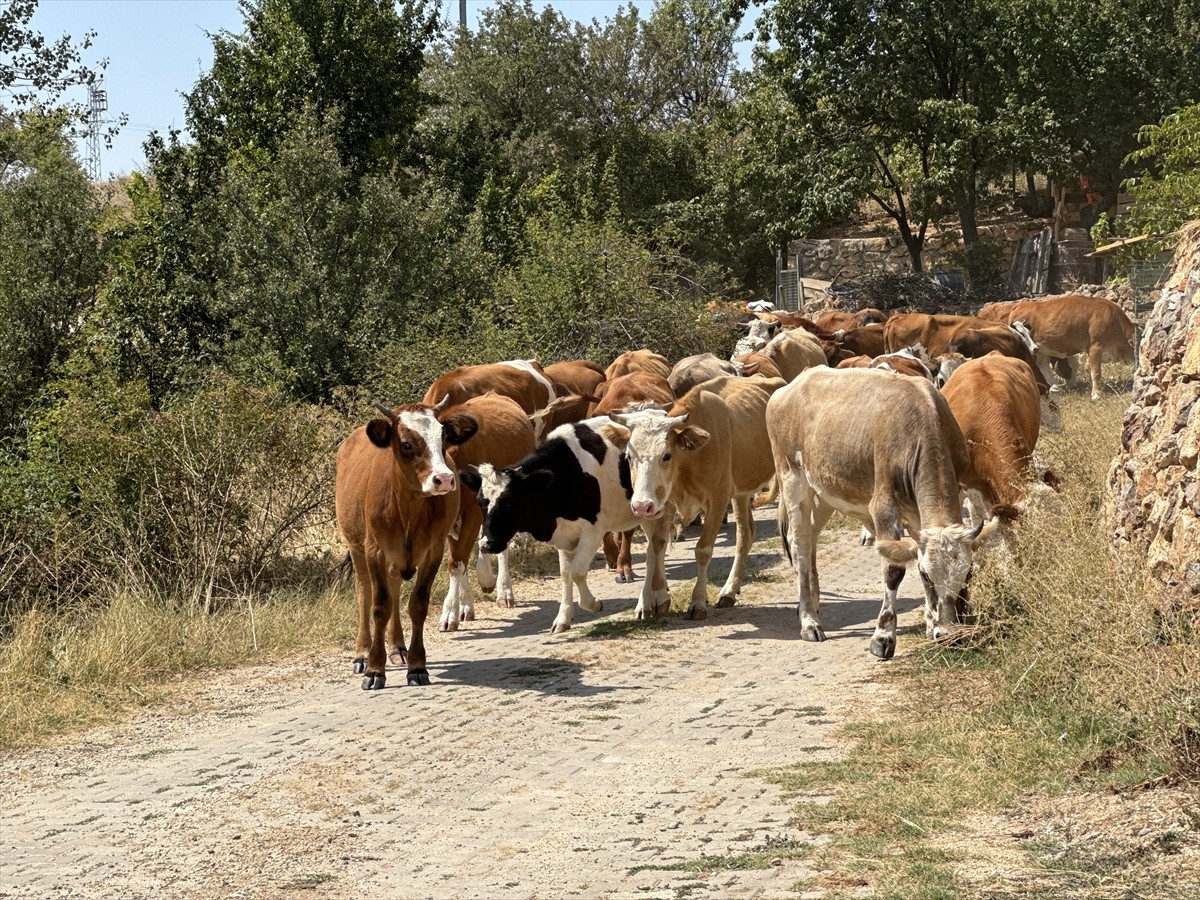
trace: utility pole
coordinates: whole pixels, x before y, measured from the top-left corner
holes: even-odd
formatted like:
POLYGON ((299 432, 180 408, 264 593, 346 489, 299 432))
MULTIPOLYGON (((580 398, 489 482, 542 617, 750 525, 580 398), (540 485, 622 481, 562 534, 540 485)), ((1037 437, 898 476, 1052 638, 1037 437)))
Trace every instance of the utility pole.
POLYGON ((459 13, 460 27, 465 30, 467 23, 467 15, 466 0, 459 0, 459 13))
POLYGON ((108 109, 107 93, 103 88, 103 79, 97 79, 97 81, 88 85, 89 99, 87 122, 88 126, 87 139, 87 169, 89 178, 94 182, 100 181, 102 177, 102 169, 100 155, 100 127, 106 120, 105 114, 108 109))

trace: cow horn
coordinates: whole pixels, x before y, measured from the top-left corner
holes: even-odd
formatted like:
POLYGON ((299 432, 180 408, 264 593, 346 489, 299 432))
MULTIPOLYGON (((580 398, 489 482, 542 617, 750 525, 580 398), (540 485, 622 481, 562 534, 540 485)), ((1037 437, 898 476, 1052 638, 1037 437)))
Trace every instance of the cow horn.
POLYGON ((441 412, 448 408, 451 395, 447 394, 434 406, 434 412, 441 412))
POLYGON ((971 540, 978 538, 982 531, 986 523, 986 519, 981 519, 979 523, 972 532, 970 536, 971 540))
POLYGON ((395 421, 395 416, 392 409, 376 401, 373 405, 378 411, 391 421, 395 421))

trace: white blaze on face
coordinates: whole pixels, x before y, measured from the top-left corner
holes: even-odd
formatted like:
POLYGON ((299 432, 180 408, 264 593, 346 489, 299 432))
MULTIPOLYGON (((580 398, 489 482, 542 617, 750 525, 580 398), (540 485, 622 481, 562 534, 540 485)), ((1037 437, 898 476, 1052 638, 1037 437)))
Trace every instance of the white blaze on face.
POLYGON ((673 455, 670 438, 672 430, 686 421, 687 416, 669 417, 660 411, 645 410, 622 418, 622 422, 632 429, 626 451, 633 487, 630 504, 632 512, 639 517, 654 519, 661 516, 673 486, 674 467, 671 463, 673 455))
MULTIPOLYGON (((484 463, 477 467, 480 478, 480 487, 476 495, 484 501, 487 516, 489 520, 497 506, 498 501, 508 488, 512 477, 507 473, 497 472, 493 465, 484 463)), ((490 545, 488 522, 485 521, 485 526, 481 531, 479 542, 480 550, 485 553, 495 552, 490 545)))
POLYGON ((422 409, 421 410, 400 412, 397 423, 418 435, 425 444, 426 450, 426 460, 430 470, 421 481, 421 491, 428 495, 441 495, 453 491, 456 486, 456 475, 449 467, 445 458, 443 443, 443 427, 432 410, 422 409))
POLYGON ((934 637, 940 637, 940 627, 953 625, 957 598, 964 591, 973 566, 973 528, 961 525, 952 525, 944 528, 930 528, 922 530, 917 562, 919 570, 932 586, 938 600, 938 621, 930 623, 934 629, 934 637))

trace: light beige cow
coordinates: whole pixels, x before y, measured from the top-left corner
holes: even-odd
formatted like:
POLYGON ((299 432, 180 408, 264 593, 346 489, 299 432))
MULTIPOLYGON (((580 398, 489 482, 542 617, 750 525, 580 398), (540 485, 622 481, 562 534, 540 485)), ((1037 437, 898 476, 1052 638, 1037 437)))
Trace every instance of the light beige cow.
POLYGON ((1000 525, 995 517, 975 530, 962 523, 959 479, 969 464, 963 436, 946 402, 929 381, 873 369, 816 369, 807 371, 773 395, 767 406, 767 426, 780 485, 779 526, 785 550, 797 570, 801 635, 807 641, 824 641, 825 635, 818 617, 820 594, 816 562, 817 536, 835 510, 858 520, 876 535, 885 589, 883 603, 870 646, 872 654, 886 660, 894 655, 896 643, 896 596, 908 561, 915 559, 924 585, 926 634, 933 639, 952 629, 959 609, 965 607, 975 548, 1000 525))
POLYGON ((808 368, 827 365, 827 358, 818 338, 802 329, 796 329, 779 333, 758 350, 752 350, 742 347, 742 352, 735 351, 733 362, 744 362, 746 357, 755 352, 771 361, 785 380, 789 381, 808 368))
POLYGON ((616 417, 632 431, 626 449, 633 491, 629 507, 642 521, 648 537, 647 573, 636 611, 638 618, 666 614, 671 603, 665 572, 665 552, 677 511, 685 523, 703 512, 703 527, 696 545, 697 577, 687 615, 691 619, 707 618, 707 571, 724 512, 732 500, 736 523, 736 553, 732 568, 719 594, 717 607, 733 606, 741 589, 741 578, 754 535, 751 498, 775 471, 766 435, 765 414, 769 396, 785 384, 781 378, 722 376, 697 385, 667 412, 644 411, 616 417))

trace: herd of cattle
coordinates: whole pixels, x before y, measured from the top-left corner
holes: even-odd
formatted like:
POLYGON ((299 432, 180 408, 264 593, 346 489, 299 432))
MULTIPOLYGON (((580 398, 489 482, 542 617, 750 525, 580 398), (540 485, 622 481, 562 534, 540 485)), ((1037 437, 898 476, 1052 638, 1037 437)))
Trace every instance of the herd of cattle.
POLYGON ((664 615, 670 606, 664 554, 677 522, 703 521, 695 549, 697 573, 687 617, 707 617, 707 569, 724 515, 731 504, 736 524, 736 555, 716 606, 735 603, 754 533, 751 501, 776 499, 783 546, 797 573, 801 635, 805 640, 823 641, 815 547, 818 534, 835 511, 858 520, 881 555, 885 593, 870 650, 884 660, 895 654, 896 595, 908 561, 915 560, 924 587, 927 635, 938 638, 965 610, 974 549, 1020 511, 1043 416, 1061 385, 1051 368, 1070 379, 1069 357, 1087 353, 1094 399, 1099 396, 1101 361, 1133 358, 1133 325, 1117 305, 1101 298, 1068 296, 991 305, 977 316, 829 312, 813 321, 798 315, 747 312, 746 334, 729 361, 704 353, 674 363, 646 348, 623 353, 605 369, 588 359, 547 365, 525 360, 455 368, 433 383, 421 402, 386 408, 342 443, 337 456, 336 512, 356 581, 360 617, 354 664, 365 691, 384 687, 386 663, 406 664, 408 684, 429 684, 422 632, 434 580, 444 554, 450 578, 439 625, 451 631, 474 616, 467 562, 478 541, 478 585, 504 606, 515 605, 506 550, 519 532, 558 549, 563 593, 551 633, 571 628, 575 590, 584 610, 602 610, 585 577, 600 546, 620 582, 632 580, 629 537, 640 526, 648 538, 645 575, 636 608, 638 618, 664 615), (415 579, 410 596, 411 646, 405 645, 398 601, 402 582, 415 579), (963 521, 962 492, 968 499, 968 524, 963 521))

